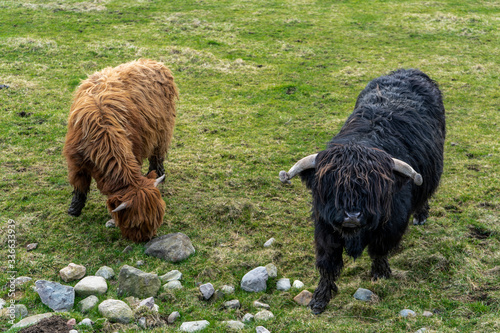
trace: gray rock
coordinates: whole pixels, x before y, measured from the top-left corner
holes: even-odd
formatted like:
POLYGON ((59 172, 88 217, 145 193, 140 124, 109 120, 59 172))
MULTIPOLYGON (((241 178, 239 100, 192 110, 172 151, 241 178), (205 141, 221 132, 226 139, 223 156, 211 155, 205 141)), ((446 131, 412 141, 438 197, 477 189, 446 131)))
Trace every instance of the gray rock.
POLYGON ((38 247, 38 243, 31 243, 26 246, 27 251, 31 251, 37 248, 38 247))
POLYGON ((258 292, 265 291, 267 288, 268 273, 265 267, 260 266, 252 270, 244 275, 241 281, 241 288, 246 291, 251 292, 258 292))
POLYGON ((180 313, 177 311, 172 312, 169 316, 168 315, 167 321, 170 325, 171 324, 175 323, 178 318, 180 318, 180 313))
POLYGON ((15 279, 14 282, 16 286, 18 285, 22 285, 32 280, 32 278, 30 277, 24 276, 20 276, 15 279))
POLYGON ((137 324, 140 328, 144 329, 148 328, 147 327, 146 323, 147 325, 146 318, 144 317, 140 317, 137 323, 137 324))
POLYGON ((118 278, 119 285, 118 290, 118 295, 122 296, 123 295, 134 296, 143 299, 156 295, 161 287, 161 282, 157 275, 152 273, 146 273, 132 266, 124 265, 121 269, 118 278))
POLYGON ((179 330, 183 332, 193 332, 202 330, 210 325, 209 321, 203 320, 201 321, 200 321, 183 322, 180 327, 179 330))
POLYGON ((73 280, 78 280, 85 276, 86 272, 86 270, 85 266, 72 263, 69 264, 69 265, 63 268, 59 271, 59 274, 62 280, 66 282, 75 281, 73 280))
POLYGON ((238 309, 242 306, 241 305, 239 301, 240 300, 230 300, 232 301, 227 301, 223 303, 224 307, 227 309, 238 309))
POLYGON ((180 281, 176 280, 172 280, 174 281, 167 282, 163 287, 163 289, 168 290, 168 289, 172 290, 173 289, 182 289, 183 287, 180 281))
POLYGON ((256 329, 256 333, 269 333, 271 332, 264 327, 262 326, 257 326, 256 329))
POLYGON ((144 261, 143 260, 139 260, 136 262, 136 266, 143 266, 144 265, 144 261))
POLYGON ((115 273, 113 269, 107 266, 101 266, 95 274, 95 276, 100 276, 107 280, 108 280, 114 277, 115 275, 115 273))
POLYGON ((18 318, 22 318, 27 317, 28 313, 27 307, 25 305, 21 304, 15 304, 14 309, 15 317, 18 318))
POLYGON ((257 301, 254 301, 253 304, 253 306, 257 308, 270 309, 270 306, 268 304, 257 301))
POLYGON ((92 295, 102 295, 106 293, 108 288, 106 281, 102 276, 87 276, 81 280, 76 284, 74 288, 77 295, 81 297, 86 297, 92 295))
POLYGON ((211 283, 208 283, 200 285, 199 289, 202 295, 205 300, 209 300, 213 295, 215 292, 215 290, 212 284, 211 283))
POLYGON ((404 309, 399 312, 399 313, 401 317, 412 317, 416 316, 416 313, 412 310, 408 309, 404 309))
POLYGON ((82 313, 86 313, 88 312, 98 304, 99 300, 96 295, 91 295, 80 301, 77 305, 78 310, 82 313))
POLYGON ((254 320, 254 315, 251 314, 251 313, 247 313, 243 316, 242 320, 244 323, 248 323, 254 320))
POLYGON ((296 289, 300 289, 304 288, 304 283, 299 280, 295 280, 292 285, 292 287, 296 289))
POLYGON ((271 278, 276 278, 277 276, 277 268, 274 264, 270 263, 265 266, 265 267, 268 273, 268 277, 271 278))
POLYGON ((273 313, 268 310, 262 310, 258 312, 254 315, 255 320, 261 320, 266 321, 274 317, 273 313))
POLYGON ((25 318, 21 320, 17 323, 10 327, 13 328, 21 328, 33 325, 38 323, 41 320, 52 316, 55 314, 52 312, 48 313, 45 313, 32 316, 25 318))
POLYGON ((35 283, 36 291, 39 295, 43 303, 53 310, 56 311, 67 311, 71 310, 74 304, 75 292, 73 287, 61 285, 60 283, 43 280, 37 280, 35 283))
POLYGON ((145 306, 149 309, 151 310, 155 309, 155 305, 154 297, 150 297, 143 300, 139 303, 138 307, 145 306))
POLYGON ((286 278, 282 278, 277 281, 277 290, 282 291, 287 291, 291 288, 290 279, 286 278))
POLYGON ((221 289, 221 290, 225 295, 232 294, 236 291, 235 290, 234 286, 228 285, 223 285, 221 289))
POLYGON ((264 247, 270 247, 275 241, 275 239, 273 238, 271 238, 264 243, 264 247))
POLYGON ((427 332, 427 330, 424 326, 423 328, 421 328, 414 333, 422 333, 427 332))
POLYGON ((153 239, 145 245, 145 254, 153 256, 167 261, 174 262, 178 262, 188 258, 192 254, 196 252, 193 246, 189 237, 182 233, 174 233, 161 236, 153 239))
POLYGON ((362 288, 358 288, 354 295, 352 296, 356 299, 361 301, 365 301, 367 302, 372 300, 374 293, 371 291, 367 289, 362 288))
POLYGON ((244 329, 245 325, 242 322, 234 320, 230 320, 228 321, 223 321, 222 323, 230 330, 240 330, 244 329))
POLYGON ((182 278, 182 274, 180 271, 176 270, 173 270, 159 277, 162 282, 168 282, 176 280, 181 280, 182 278))
POLYGON ((85 318, 79 323, 77 324, 79 325, 91 327, 93 326, 94 322, 89 318, 85 318))
POLYGON ((73 329, 72 329, 67 332, 69 333, 79 333, 77 330, 73 329))
POLYGON ((111 322, 115 322, 119 323, 126 324, 130 322, 134 319, 134 315, 132 310, 130 308, 125 302, 118 300, 109 299, 104 301, 98 306, 98 310, 101 315, 106 318, 111 322))

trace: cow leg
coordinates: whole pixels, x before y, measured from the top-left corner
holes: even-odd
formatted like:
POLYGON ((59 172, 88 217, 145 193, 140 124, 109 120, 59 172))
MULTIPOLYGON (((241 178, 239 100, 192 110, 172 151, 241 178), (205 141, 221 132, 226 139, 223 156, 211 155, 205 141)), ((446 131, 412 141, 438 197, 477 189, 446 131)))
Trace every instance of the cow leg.
POLYGON ((420 209, 417 209, 413 215, 413 224, 416 225, 421 225, 425 224, 426 221, 428 216, 429 216, 429 205, 427 200, 420 209))
POLYGON ((383 257, 372 256, 372 258, 371 275, 373 280, 377 280, 379 278, 388 278, 391 276, 392 272, 389 265, 388 261, 387 256, 383 257))
POLYGON ((314 314, 319 314, 323 312, 328 304, 332 297, 332 292, 337 293, 338 289, 335 283, 343 266, 342 254, 343 250, 343 243, 341 237, 330 228, 326 228, 316 223, 315 233, 316 251, 316 265, 320 273, 320 280, 309 305, 314 314))
POLYGON ((69 177, 70 182, 74 188, 72 200, 70 206, 68 210, 68 214, 76 217, 80 215, 83 208, 84 208, 86 201, 91 182, 91 175, 82 169, 76 170, 70 168, 69 177))
POLYGON ((158 154, 154 154, 154 155, 148 158, 149 162, 149 168, 148 173, 152 171, 156 171, 157 177, 162 177, 165 173, 164 167, 163 165, 164 159, 164 155, 158 154))

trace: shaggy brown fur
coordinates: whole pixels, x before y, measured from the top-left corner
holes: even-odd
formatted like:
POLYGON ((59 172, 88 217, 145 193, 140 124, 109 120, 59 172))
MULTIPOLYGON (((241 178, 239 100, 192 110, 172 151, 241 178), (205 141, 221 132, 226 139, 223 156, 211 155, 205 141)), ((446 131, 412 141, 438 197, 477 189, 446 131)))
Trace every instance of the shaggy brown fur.
POLYGON ((68 130, 64 152, 68 165, 70 182, 74 188, 73 200, 68 213, 77 217, 81 212, 93 177, 100 191, 108 197, 107 205, 110 212, 125 201, 129 206, 124 210, 112 214, 124 237, 136 242, 148 240, 154 236, 158 227, 162 224, 165 206, 159 191, 154 185, 154 177, 164 175, 163 162, 172 137, 175 120, 175 101, 179 96, 171 72, 163 64, 150 60, 141 59, 112 68, 107 68, 90 76, 76 90, 68 121, 68 130), (146 158, 150 161, 149 173, 147 177, 141 174, 142 161, 146 158))

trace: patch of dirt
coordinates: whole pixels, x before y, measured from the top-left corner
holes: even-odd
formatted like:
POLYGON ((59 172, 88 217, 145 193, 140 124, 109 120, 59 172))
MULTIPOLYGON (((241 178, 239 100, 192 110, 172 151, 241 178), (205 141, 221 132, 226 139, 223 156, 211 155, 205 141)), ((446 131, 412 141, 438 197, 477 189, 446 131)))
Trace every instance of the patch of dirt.
POLYGON ((468 227, 470 231, 470 237, 482 240, 482 239, 486 239, 490 237, 492 233, 492 232, 483 228, 475 226, 469 225, 468 227))
POLYGON ((19 333, 67 333, 70 331, 70 327, 66 324, 67 320, 59 316, 54 316, 47 318, 43 319, 35 325, 25 328, 19 331, 19 333))

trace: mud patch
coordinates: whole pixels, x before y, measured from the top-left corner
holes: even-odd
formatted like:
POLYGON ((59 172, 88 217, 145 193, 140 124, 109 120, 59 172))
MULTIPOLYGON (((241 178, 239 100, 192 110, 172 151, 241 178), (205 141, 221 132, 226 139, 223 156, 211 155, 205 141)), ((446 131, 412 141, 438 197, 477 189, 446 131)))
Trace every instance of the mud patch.
POLYGON ((47 318, 43 319, 35 325, 25 328, 19 331, 19 333, 67 333, 70 331, 70 327, 66 324, 67 320, 59 316, 54 316, 47 318))

